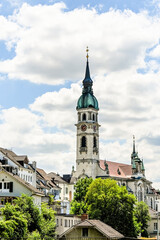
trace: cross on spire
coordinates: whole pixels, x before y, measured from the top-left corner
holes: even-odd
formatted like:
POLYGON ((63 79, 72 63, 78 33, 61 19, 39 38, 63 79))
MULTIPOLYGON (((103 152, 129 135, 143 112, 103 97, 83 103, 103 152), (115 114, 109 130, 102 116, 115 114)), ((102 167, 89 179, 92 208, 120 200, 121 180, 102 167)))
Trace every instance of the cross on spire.
POLYGON ((86 49, 87 55, 86 56, 88 62, 89 55, 88 54, 89 50, 88 45, 86 49))

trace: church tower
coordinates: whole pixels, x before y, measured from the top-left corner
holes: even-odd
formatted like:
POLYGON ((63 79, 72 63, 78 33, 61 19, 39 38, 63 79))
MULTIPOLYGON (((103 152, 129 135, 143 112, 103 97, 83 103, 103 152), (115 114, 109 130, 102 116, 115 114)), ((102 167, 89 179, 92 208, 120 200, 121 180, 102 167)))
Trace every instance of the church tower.
POLYGON ((131 155, 131 159, 132 171, 132 176, 137 177, 145 177, 145 172, 143 160, 141 160, 138 156, 138 152, 136 152, 135 147, 135 136, 133 136, 133 151, 131 155))
POLYGON ((76 123, 77 131, 77 138, 76 161, 76 177, 78 178, 88 176, 86 177, 90 177, 95 178, 97 174, 97 168, 99 161, 99 129, 100 125, 98 123, 98 111, 99 109, 97 100, 93 93, 93 89, 92 88, 93 82, 90 76, 89 64, 88 59, 88 47, 87 50, 87 57, 85 77, 83 81, 83 85, 82 94, 78 100, 76 110, 77 108, 77 125, 76 123))

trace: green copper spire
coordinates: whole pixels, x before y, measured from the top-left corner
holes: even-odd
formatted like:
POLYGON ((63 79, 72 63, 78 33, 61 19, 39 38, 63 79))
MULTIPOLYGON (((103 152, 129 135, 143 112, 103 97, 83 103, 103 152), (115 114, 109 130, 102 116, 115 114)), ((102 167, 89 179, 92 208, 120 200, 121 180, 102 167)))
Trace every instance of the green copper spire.
POLYGON ((87 59, 86 70, 85 77, 83 81, 83 86, 86 87, 94 85, 93 84, 93 82, 90 76, 89 64, 88 59, 89 55, 88 57, 88 52, 87 54, 87 59))
POLYGON ((88 46, 87 48, 87 57, 86 55, 87 59, 86 68, 85 77, 83 81, 83 85, 82 94, 77 103, 77 109, 85 108, 89 108, 90 107, 94 108, 98 110, 99 109, 98 106, 98 102, 96 98, 93 93, 93 89, 92 88, 93 82, 90 76, 89 64, 88 59, 89 58, 88 53, 88 46))
POLYGON ((133 151, 131 155, 131 165, 133 160, 134 159, 138 157, 138 154, 135 150, 135 136, 133 134, 133 151))
POLYGON ((136 165, 134 160, 133 158, 132 165, 132 169, 136 169, 136 165))
POLYGON ((145 171, 143 160, 142 158, 142 171, 145 171))

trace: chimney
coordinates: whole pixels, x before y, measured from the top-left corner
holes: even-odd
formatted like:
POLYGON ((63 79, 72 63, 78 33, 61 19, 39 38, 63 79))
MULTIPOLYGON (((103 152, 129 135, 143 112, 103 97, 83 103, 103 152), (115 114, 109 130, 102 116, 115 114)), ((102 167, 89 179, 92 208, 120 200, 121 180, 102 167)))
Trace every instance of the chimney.
POLYGON ((81 221, 86 221, 84 220, 88 219, 88 214, 85 213, 81 215, 81 221))
POLYGON ((36 171, 36 161, 33 161, 32 164, 33 167, 36 171))

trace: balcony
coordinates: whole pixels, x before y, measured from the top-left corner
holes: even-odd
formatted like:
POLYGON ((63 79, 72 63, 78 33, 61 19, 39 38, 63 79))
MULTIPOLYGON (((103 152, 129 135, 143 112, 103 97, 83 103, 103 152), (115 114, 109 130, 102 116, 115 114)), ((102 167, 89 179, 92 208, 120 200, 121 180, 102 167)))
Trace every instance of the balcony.
POLYGON ((80 147, 80 153, 84 152, 87 153, 87 147, 80 147))
POLYGON ((9 189, 0 189, 0 193, 9 193, 9 189))

